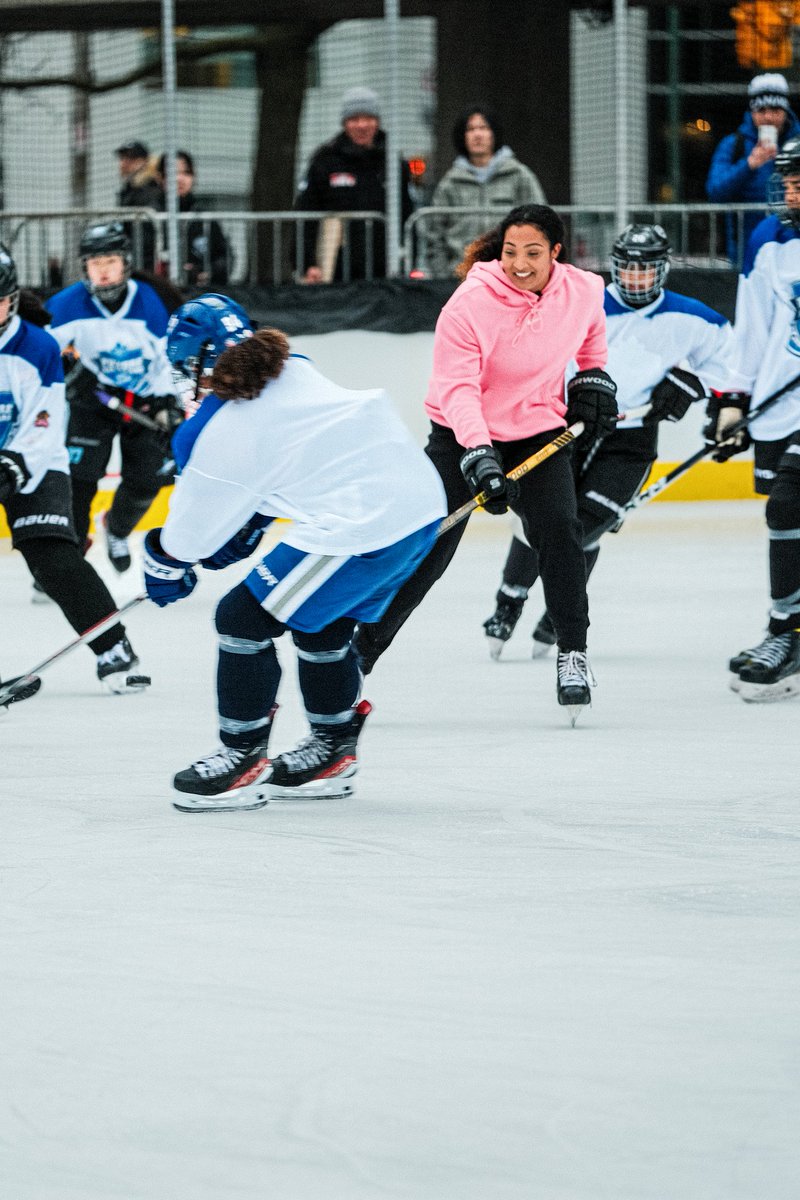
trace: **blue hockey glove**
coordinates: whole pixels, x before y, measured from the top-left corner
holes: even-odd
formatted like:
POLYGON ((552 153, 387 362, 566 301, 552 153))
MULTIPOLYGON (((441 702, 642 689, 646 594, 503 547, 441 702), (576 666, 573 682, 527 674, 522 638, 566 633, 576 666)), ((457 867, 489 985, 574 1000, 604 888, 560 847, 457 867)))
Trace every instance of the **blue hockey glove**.
POLYGON ((160 608, 189 596, 197 583, 197 577, 192 565, 173 558, 164 551, 160 542, 160 528, 148 531, 144 541, 144 579, 148 597, 160 608))
POLYGON ((259 514, 255 514, 234 536, 213 554, 201 561, 201 565, 206 569, 215 570, 222 569, 246 558, 253 552, 260 542, 265 528, 274 518, 259 514))

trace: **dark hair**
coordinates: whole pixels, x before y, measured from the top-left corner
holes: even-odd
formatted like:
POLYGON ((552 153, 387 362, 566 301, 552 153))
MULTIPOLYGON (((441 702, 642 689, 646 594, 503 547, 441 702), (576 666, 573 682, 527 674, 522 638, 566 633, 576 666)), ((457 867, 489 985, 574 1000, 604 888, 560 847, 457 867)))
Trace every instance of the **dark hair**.
POLYGON ((564 247, 566 234, 564 223, 558 214, 547 205, 525 204, 516 207, 509 212, 502 222, 476 239, 465 248, 464 258, 454 272, 461 279, 465 278, 469 270, 475 262, 496 260, 500 258, 507 231, 511 226, 529 225, 539 230, 546 237, 551 248, 558 244, 564 247))
POLYGON ((492 108, 483 104, 474 104, 463 111, 454 124, 452 134, 453 144, 457 154, 468 157, 465 137, 467 125, 472 116, 479 115, 483 117, 492 131, 494 138, 494 151, 499 150, 504 143, 504 132, 501 122, 492 108))
POLYGON ((256 331, 253 335, 222 351, 215 362, 212 377, 212 384, 215 395, 222 400, 240 399, 245 400, 257 397, 269 381, 279 376, 290 353, 288 338, 282 331, 272 328, 263 328, 256 331))
MULTIPOLYGON (((184 159, 188 173, 194 176, 195 172, 193 157, 185 150, 176 150, 175 155, 176 159, 184 159)), ((163 176, 165 175, 166 161, 166 154, 162 154, 158 159, 157 168, 158 173, 163 176)))

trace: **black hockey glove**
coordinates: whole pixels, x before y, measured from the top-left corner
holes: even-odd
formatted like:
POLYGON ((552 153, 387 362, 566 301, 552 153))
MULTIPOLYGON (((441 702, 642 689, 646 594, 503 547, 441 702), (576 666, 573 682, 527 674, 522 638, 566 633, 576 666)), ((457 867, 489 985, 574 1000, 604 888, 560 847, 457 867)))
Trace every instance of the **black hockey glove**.
POLYGON ((466 452, 460 459, 460 469, 474 498, 485 492, 487 498, 483 503, 484 509, 491 514, 499 515, 508 511, 509 501, 515 499, 517 488, 506 478, 498 452, 491 445, 481 445, 466 452))
POLYGON ((751 439, 746 428, 731 436, 727 432, 748 413, 751 398, 749 394, 741 392, 720 392, 712 391, 706 410, 706 422, 703 429, 703 434, 706 444, 716 446, 715 452, 711 456, 714 461, 723 462, 744 451, 751 445, 751 439))
POLYGON ((652 390, 650 396, 651 411, 644 419, 645 423, 652 424, 665 419, 674 422, 682 420, 692 403, 705 397, 705 389, 699 378, 692 373, 679 367, 672 367, 664 377, 652 390))
POLYGON ((162 396, 149 396, 137 397, 134 402, 135 406, 139 411, 155 420, 170 436, 184 420, 185 414, 174 395, 169 394, 162 396))
POLYGON ((30 478, 30 474, 21 455, 13 451, 0 452, 0 503, 4 504, 12 496, 23 488, 30 478))
POLYGON ((615 430, 618 413, 616 401, 616 385, 609 375, 602 369, 586 369, 578 372, 567 384, 567 421, 570 426, 579 421, 583 422, 587 438, 603 437, 615 430))
POLYGON ((220 570, 246 558, 254 551, 261 541, 265 529, 275 518, 257 513, 227 542, 214 553, 207 558, 201 560, 201 564, 204 568, 212 570, 220 570))

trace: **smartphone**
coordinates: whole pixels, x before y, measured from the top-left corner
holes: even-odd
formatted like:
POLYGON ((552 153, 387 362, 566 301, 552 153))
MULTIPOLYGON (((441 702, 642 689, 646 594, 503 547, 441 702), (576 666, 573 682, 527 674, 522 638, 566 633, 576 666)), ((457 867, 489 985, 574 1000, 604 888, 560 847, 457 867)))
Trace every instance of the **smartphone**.
POLYGON ((758 127, 758 139, 759 143, 770 145, 776 147, 778 139, 778 131, 775 126, 767 125, 762 125, 758 127))

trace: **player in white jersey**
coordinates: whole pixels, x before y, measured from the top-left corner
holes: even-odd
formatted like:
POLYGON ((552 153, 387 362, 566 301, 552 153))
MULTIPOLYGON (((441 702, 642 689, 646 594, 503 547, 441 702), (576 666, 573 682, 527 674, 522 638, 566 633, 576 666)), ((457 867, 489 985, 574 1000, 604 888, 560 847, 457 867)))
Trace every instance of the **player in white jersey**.
MULTIPOLYGON (((49 317, 43 309, 30 312, 31 320, 21 319, 18 310, 20 295, 15 264, 5 246, 0 245, 0 503, 5 507, 14 549, 19 551, 44 592, 56 602, 75 631, 82 634, 116 610, 114 599, 92 566, 82 556, 72 521, 69 464, 64 438, 66 422, 63 375, 58 344, 42 327, 49 317)), ((150 683, 149 677, 136 673, 138 661, 125 635, 125 628, 118 622, 88 644, 97 658, 97 675, 107 690, 121 693, 140 691, 150 683)))
MULTIPOLYGON (((628 225, 613 244, 610 263, 612 280, 604 294, 608 351, 608 371, 617 384, 617 405, 623 419, 615 431, 599 440, 578 440, 574 459, 579 515, 583 530, 587 577, 597 561, 601 536, 620 525, 627 504, 642 486, 657 455, 658 421, 682 419, 692 402, 706 397, 705 386, 719 386, 726 374, 732 327, 724 317, 701 302, 664 288, 669 268, 670 240, 660 225, 628 225), (625 418, 625 414, 648 403, 651 408, 646 417, 625 418)), ((537 556, 516 527, 496 598, 496 610, 483 625, 493 658, 498 658, 518 621, 529 592, 539 574, 537 556)), ((546 611, 534 629, 533 654, 544 654, 556 640, 556 631, 546 611)))
POLYGON ((215 570, 247 557, 258 547, 264 527, 277 517, 291 521, 281 540, 218 605, 215 618, 219 641, 217 691, 221 748, 175 775, 176 807, 183 812, 259 808, 270 796, 348 794, 356 767, 356 742, 370 704, 360 700, 361 675, 352 640, 356 622, 378 620, 401 585, 430 550, 446 508, 440 476, 412 438, 383 391, 350 391, 327 379, 303 356, 291 354, 284 334, 272 329, 251 332, 243 312, 224 297, 210 295, 185 304, 169 321, 169 359, 194 383, 213 366, 213 391, 178 432, 172 446, 180 471, 164 528, 149 532, 145 540, 145 582, 152 601, 163 606, 189 595, 197 583, 195 563, 215 570), (299 685, 312 733, 296 749, 269 760, 268 744, 281 674, 274 641, 289 629, 297 650, 299 685))
POLYGON ((770 603, 766 636, 759 644, 742 651, 730 660, 730 686, 746 701, 776 701, 800 693, 800 384, 791 388, 750 422, 747 432, 730 439, 725 430, 800 375, 800 139, 792 139, 777 153, 770 191, 772 215, 762 220, 749 239, 738 287, 731 369, 724 391, 712 397, 708 407, 707 437, 717 443, 716 458, 722 461, 753 443, 755 491, 768 497, 765 513, 769 536, 770 603))
POLYGON ((160 488, 172 483, 172 465, 166 436, 182 418, 173 394, 171 372, 164 348, 168 311, 153 286, 130 278, 131 252, 130 239, 121 223, 91 225, 81 237, 80 250, 84 278, 50 298, 51 330, 63 351, 75 361, 66 383, 70 415, 67 441, 73 486, 73 513, 77 533, 83 545, 89 530, 91 504, 110 459, 115 439, 119 438, 121 463, 120 482, 105 520, 107 550, 112 565, 121 573, 132 565, 127 537, 147 511, 160 488))

